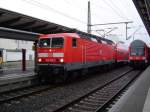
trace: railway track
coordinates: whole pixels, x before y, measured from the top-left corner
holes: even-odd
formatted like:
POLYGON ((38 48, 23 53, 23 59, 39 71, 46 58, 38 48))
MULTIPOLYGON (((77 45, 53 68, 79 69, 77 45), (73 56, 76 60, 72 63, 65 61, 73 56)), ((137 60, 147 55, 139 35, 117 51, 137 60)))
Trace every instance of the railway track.
POLYGON ((35 85, 37 86, 29 87, 25 88, 11 91, 2 93, 0 93, 0 104, 3 104, 9 102, 13 100, 16 100, 20 98, 29 96, 33 94, 40 93, 40 92, 55 88, 57 86, 43 85, 35 85))
MULTIPOLYGON (((77 111, 84 112, 92 111, 92 112, 99 108, 102 109, 103 108, 109 103, 119 90, 118 91, 117 86, 119 86, 119 88, 123 88, 127 85, 125 85, 126 81, 131 82, 134 78, 135 77, 141 72, 139 71, 132 71, 131 69, 127 69, 129 70, 125 71, 121 74, 116 75, 116 77, 111 77, 109 78, 101 84, 100 83, 100 87, 97 88, 85 95, 75 100, 74 99, 69 101, 71 103, 67 104, 64 101, 64 104, 59 106, 58 107, 53 109, 49 109, 55 112, 68 111, 77 111), (123 80, 121 82, 125 82, 124 83, 122 86, 116 85, 119 83, 120 83, 119 79, 121 79, 123 80), (110 87, 106 87, 109 85, 115 86, 116 89, 115 90, 110 87), (113 83, 117 82, 115 83, 117 84, 115 85, 113 83), (96 98, 95 102, 94 99, 94 98, 96 98), (124 78, 122 79, 123 76, 124 78), (101 106, 102 108, 100 108, 101 106), (95 95, 97 96, 94 96, 95 95)), ((2 103, 2 105, 6 103, 12 104, 14 100, 15 101, 19 101, 24 98, 29 98, 30 100, 30 96, 35 96, 38 94, 42 95, 43 92, 46 93, 53 90, 53 89, 57 88, 58 85, 40 85, 42 86, 28 87, 30 88, 21 89, 16 91, 12 91, 3 93, 0 93, 0 106, 2 103)), ((59 87, 63 89, 65 87, 63 86, 59 87)))
POLYGON ((95 112, 104 111, 108 106, 118 94, 122 92, 125 88, 126 87, 142 72, 140 71, 136 71, 130 70, 124 73, 120 76, 112 80, 111 81, 104 84, 97 88, 85 95, 63 106, 53 111, 56 112, 95 112))
POLYGON ((11 91, 1 92, 0 95, 0 104, 3 104, 9 102, 13 100, 17 100, 21 98, 31 96, 29 95, 34 95, 34 94, 42 92, 47 90, 51 90, 57 87, 54 85, 35 85, 33 86, 20 89, 15 89, 11 91))

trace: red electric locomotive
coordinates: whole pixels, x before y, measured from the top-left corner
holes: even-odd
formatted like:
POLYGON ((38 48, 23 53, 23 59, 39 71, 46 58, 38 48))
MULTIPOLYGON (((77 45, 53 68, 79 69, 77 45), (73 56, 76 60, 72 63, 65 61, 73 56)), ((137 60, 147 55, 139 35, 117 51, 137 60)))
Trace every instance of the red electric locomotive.
POLYGON ((118 50, 116 50, 116 45, 110 40, 106 39, 93 35, 82 32, 77 32, 75 33, 65 33, 53 34, 41 35, 39 39, 37 51, 38 57, 37 70, 39 77, 48 79, 48 80, 52 79, 53 81, 55 80, 59 80, 63 81, 65 80, 73 75, 72 73, 76 73, 73 71, 80 71, 82 75, 83 73, 88 71, 91 68, 97 68, 101 69, 101 67, 107 65, 111 65, 117 62, 116 53, 118 58, 121 61, 123 61, 124 57, 119 55, 121 54, 122 56, 122 53, 117 53, 120 52, 126 52, 124 51, 118 47, 118 50))
POLYGON ((134 67, 135 68, 143 68, 147 65, 149 64, 150 60, 150 49, 146 44, 146 43, 141 40, 135 40, 130 44, 129 51, 129 62, 130 66, 134 67))

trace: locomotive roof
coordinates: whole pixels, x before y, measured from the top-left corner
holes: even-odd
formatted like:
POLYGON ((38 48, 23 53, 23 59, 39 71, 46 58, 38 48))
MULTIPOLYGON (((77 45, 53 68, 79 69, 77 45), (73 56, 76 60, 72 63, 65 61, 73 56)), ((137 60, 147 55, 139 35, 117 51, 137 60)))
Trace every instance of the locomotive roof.
POLYGON ((142 47, 146 45, 146 43, 144 41, 140 40, 135 40, 129 45, 132 47, 142 47))
POLYGON ((82 38, 90 39, 91 41, 91 38, 95 38, 100 44, 102 40, 103 41, 104 41, 108 43, 109 44, 113 44, 114 42, 108 39, 104 38, 102 38, 102 37, 91 34, 86 33, 81 31, 76 31, 76 32, 80 37, 81 35, 81 39, 82 38))
POLYGON ((65 33, 49 34, 45 34, 40 36, 42 37, 55 36, 63 36, 61 35, 66 36, 68 35, 72 36, 76 38, 80 38, 87 39, 92 41, 92 38, 96 39, 98 43, 102 43, 102 41, 104 41, 108 44, 114 44, 114 42, 110 40, 103 38, 92 34, 84 33, 86 32, 77 31, 75 32, 70 32, 68 33, 69 32, 65 33))

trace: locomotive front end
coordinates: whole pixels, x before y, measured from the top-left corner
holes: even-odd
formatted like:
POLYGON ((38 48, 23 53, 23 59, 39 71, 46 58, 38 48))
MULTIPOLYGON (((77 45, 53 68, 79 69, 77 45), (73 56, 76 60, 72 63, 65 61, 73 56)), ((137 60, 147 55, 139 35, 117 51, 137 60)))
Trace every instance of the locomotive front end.
POLYGON ((53 74, 57 74, 63 71, 64 71, 64 37, 54 36, 44 36, 40 38, 38 43, 37 54, 37 59, 38 75, 42 76, 43 77, 47 76, 51 78, 53 74))
POLYGON ((130 65, 134 67, 135 68, 145 68, 145 67, 148 63, 148 57, 147 59, 148 54, 147 50, 148 50, 147 46, 143 41, 139 40, 134 40, 131 44, 129 48, 129 61, 130 65))

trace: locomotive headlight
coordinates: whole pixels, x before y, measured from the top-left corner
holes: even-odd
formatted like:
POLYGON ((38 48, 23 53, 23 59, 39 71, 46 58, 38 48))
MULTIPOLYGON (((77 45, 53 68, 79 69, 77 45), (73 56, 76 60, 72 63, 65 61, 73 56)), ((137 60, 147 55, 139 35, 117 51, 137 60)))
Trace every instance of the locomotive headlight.
POLYGON ((49 49, 49 53, 50 52, 53 50, 49 49))
POLYGON ((39 57, 38 62, 42 62, 42 59, 40 58, 39 57))
POLYGON ((63 57, 62 59, 61 57, 60 62, 63 63, 64 61, 63 57))

